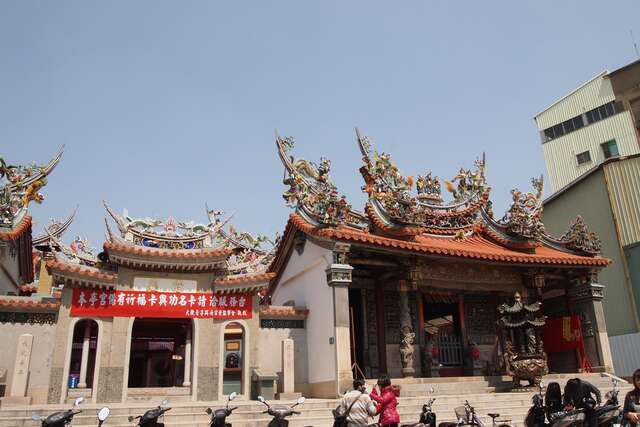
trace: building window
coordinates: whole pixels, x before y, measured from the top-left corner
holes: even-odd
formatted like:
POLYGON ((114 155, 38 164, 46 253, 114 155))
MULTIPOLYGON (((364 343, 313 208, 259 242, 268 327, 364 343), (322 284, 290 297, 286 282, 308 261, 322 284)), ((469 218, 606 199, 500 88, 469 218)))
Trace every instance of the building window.
POLYGON ((609 159, 610 158, 619 156, 619 153, 616 141, 614 139, 601 144, 602 149, 605 159, 609 159))
POLYGON ((576 157, 578 165, 581 165, 591 162, 590 152, 589 151, 585 151, 576 155, 576 157))
POLYGON ((623 104, 619 101, 612 101, 608 103, 587 112, 585 114, 588 124, 594 123, 598 121, 603 120, 619 112, 623 111, 623 104))
POLYGON ((542 131, 542 137, 543 143, 560 137, 571 132, 578 130, 589 124, 591 124, 614 115, 624 110, 623 105, 621 101, 613 101, 586 112, 584 115, 577 116, 542 131))

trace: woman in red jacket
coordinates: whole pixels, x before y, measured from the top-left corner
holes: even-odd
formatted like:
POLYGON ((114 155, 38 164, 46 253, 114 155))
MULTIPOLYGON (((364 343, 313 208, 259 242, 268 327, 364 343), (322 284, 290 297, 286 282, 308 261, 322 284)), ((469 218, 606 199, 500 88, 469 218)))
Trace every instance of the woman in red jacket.
POLYGON ((380 414, 379 423, 381 427, 397 427, 399 423, 400 419, 397 409, 397 398, 399 395, 399 388, 391 385, 391 381, 387 375, 382 375, 377 382, 380 393, 374 388, 370 395, 371 399, 377 402, 377 413, 380 414))

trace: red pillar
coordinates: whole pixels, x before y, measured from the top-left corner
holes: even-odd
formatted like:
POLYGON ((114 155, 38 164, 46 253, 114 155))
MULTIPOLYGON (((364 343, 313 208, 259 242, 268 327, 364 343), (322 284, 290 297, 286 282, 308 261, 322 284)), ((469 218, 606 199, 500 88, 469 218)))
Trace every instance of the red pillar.
POLYGON ((378 357, 379 373, 386 373, 387 371, 386 349, 385 326, 384 301, 384 288, 379 284, 376 285, 376 324, 378 347, 378 357))

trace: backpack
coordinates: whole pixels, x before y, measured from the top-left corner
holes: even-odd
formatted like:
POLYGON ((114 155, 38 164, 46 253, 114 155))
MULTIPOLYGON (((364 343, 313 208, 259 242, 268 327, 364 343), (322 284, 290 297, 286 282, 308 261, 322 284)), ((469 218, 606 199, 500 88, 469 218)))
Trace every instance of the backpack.
POLYGON ((347 417, 354 404, 362 397, 362 392, 357 398, 356 397, 343 414, 341 411, 342 405, 340 405, 333 410, 332 411, 334 419, 333 427, 347 427, 348 424, 347 417))

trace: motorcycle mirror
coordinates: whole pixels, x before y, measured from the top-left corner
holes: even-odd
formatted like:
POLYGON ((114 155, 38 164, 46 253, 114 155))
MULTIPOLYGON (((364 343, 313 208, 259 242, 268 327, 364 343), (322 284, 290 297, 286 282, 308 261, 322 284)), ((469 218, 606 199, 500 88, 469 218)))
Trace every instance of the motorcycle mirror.
POLYGON ((228 400, 230 401, 234 400, 237 396, 237 393, 235 392, 233 392, 229 395, 228 400))
POLYGON ((73 406, 78 406, 84 401, 84 397, 79 397, 75 399, 73 406))
POLYGON ((99 421, 105 421, 108 417, 110 413, 110 409, 108 407, 104 407, 102 408, 101 408, 97 415, 99 421))
POLYGON ((211 408, 208 408, 204 411, 208 414, 211 415, 212 411, 212 410, 211 408))
POLYGON ((304 396, 302 396, 298 398, 296 402, 297 402, 298 405, 303 404, 306 400, 304 396))
POLYGON ((160 404, 161 407, 164 407, 168 405, 169 401, 166 399, 164 399, 160 404))
POLYGON ((133 416, 128 416, 128 421, 131 422, 135 419, 134 418, 133 416))
POLYGON ((262 403, 265 403, 265 399, 261 396, 258 396, 257 399, 259 401, 262 403))
POLYGON ((34 413, 31 417, 32 420, 35 421, 39 421, 43 418, 39 415, 35 414, 34 413))

